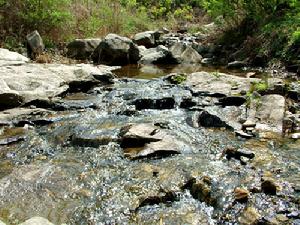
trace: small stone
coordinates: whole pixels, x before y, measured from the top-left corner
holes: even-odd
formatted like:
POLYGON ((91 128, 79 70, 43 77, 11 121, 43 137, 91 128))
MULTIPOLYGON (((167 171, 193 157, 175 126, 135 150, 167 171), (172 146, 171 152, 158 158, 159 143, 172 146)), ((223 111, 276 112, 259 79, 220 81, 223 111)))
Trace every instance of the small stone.
POLYGON ((246 120, 243 124, 243 128, 254 127, 256 126, 256 123, 250 120, 246 120))
POLYGON ((278 214, 276 217, 276 219, 280 222, 287 222, 288 220, 288 219, 285 215, 281 214, 278 214))
POLYGON ((235 200, 239 202, 246 202, 248 199, 250 195, 249 191, 243 188, 236 188, 234 191, 235 200))
POLYGON ((240 223, 240 225, 253 225, 257 224, 257 223, 261 216, 257 211, 256 209, 252 207, 247 207, 238 219, 240 223))
POLYGON ((294 139, 300 139, 300 133, 296 133, 292 134, 291 138, 294 139))
POLYGON ((269 177, 267 178, 263 178, 263 180, 261 184, 261 188, 264 193, 272 195, 276 195, 277 189, 277 187, 274 179, 269 177))
POLYGON ((32 218, 31 218, 20 224, 21 225, 55 225, 46 219, 42 217, 34 217, 32 218))

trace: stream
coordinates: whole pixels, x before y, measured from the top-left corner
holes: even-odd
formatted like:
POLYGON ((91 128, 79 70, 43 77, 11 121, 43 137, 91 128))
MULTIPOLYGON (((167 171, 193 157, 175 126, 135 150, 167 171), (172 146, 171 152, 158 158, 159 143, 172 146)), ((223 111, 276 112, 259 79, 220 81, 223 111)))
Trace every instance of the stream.
MULTIPOLYGON (((164 76, 170 73, 192 73, 202 71, 212 72, 217 71, 230 73, 240 77, 246 77, 246 71, 227 71, 221 68, 182 66, 151 66, 140 68, 136 66, 126 66, 114 72, 119 78, 112 84, 98 85, 85 93, 71 93, 60 99, 60 103, 65 110, 45 110, 15 118, 11 127, 0 125, 0 219, 7 224, 15 225, 37 215, 46 218, 54 224, 191 224, 222 224, 226 225, 241 224, 300 224, 300 142, 275 133, 248 139, 236 136, 232 129, 200 126, 199 121, 199 113, 204 108, 214 106, 218 97, 192 93, 190 86, 184 84, 171 84, 164 76), (253 157, 226 157, 228 147, 256 155, 253 157), (188 99, 197 99, 197 107, 190 106, 188 99)), ((243 104, 240 109, 245 110, 243 104)))

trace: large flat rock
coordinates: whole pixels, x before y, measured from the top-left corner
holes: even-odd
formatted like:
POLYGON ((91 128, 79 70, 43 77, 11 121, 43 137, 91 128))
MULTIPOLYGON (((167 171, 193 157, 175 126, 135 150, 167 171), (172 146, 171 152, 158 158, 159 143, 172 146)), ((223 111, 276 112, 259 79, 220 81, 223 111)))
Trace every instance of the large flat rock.
POLYGON ((104 76, 106 77, 109 72, 114 69, 113 67, 101 66, 95 66, 88 64, 67 65, 59 64, 23 64, 25 65, 13 66, 2 66, 0 72, 0 97, 1 109, 13 108, 37 99, 48 99, 59 95, 68 90, 70 83, 75 82, 79 86, 81 81, 82 83, 89 82, 97 82, 97 80, 102 80, 98 77, 104 76))
POLYGON ((232 75, 216 72, 212 73, 204 72, 197 72, 191 74, 187 76, 186 84, 192 87, 195 92, 206 92, 209 94, 220 94, 229 96, 232 95, 239 94, 242 92, 247 92, 250 88, 252 82, 258 82, 260 79, 250 78, 245 78, 239 77, 232 75))
POLYGON ((26 57, 18 53, 10 51, 7 49, 0 48, 0 66, 17 65, 21 65, 26 63, 29 62, 29 59, 26 57))

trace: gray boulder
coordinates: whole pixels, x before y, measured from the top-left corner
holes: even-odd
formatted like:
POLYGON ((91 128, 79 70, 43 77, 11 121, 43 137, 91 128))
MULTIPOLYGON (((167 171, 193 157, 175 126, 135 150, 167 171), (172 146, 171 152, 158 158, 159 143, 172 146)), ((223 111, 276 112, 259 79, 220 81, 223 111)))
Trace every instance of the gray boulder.
POLYGON ((137 45, 141 45, 147 47, 145 48, 150 48, 155 46, 156 41, 155 38, 155 31, 145 31, 147 32, 143 32, 136 34, 133 39, 133 40, 137 45))
POLYGON ((193 64, 194 63, 201 63, 202 57, 198 52, 191 47, 185 44, 179 42, 175 44, 170 48, 170 51, 177 60, 178 62, 183 63, 189 63, 193 64))
POLYGON ((103 41, 101 41, 97 48, 95 50, 92 55, 92 59, 94 63, 100 64, 113 65, 120 65, 133 64, 137 62, 140 58, 139 49, 137 45, 133 43, 130 39, 126 37, 122 37, 115 34, 108 34, 103 41))
POLYGON ((45 47, 42 39, 39 33, 35 29, 35 31, 27 35, 26 38, 28 46, 28 54, 31 58, 35 58, 35 57, 43 52, 45 47))
POLYGON ((74 58, 80 60, 84 60, 89 59, 89 58, 93 52, 101 42, 101 39, 75 39, 74 41, 70 42, 67 46, 68 51, 67 52, 67 56, 71 58, 74 58))
POLYGON ((151 48, 146 50, 142 53, 142 57, 139 62, 141 64, 177 64, 178 62, 173 56, 169 49, 164 46, 160 45, 159 46, 155 48, 151 48))

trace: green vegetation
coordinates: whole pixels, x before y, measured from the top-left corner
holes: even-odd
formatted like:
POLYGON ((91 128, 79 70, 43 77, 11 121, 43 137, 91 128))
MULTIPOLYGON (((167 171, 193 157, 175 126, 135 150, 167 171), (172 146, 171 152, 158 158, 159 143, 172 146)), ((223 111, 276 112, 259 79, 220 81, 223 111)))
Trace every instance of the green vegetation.
POLYGON ((193 21, 195 15, 194 10, 199 8, 201 1, 197 0, 187 1, 189 0, 124 0, 0 0, 0 46, 9 47, 16 47, 21 44, 27 34, 34 30, 38 30, 44 38, 46 43, 50 46, 75 38, 104 36, 108 33, 116 33, 129 36, 137 32, 153 29, 164 26, 171 28, 177 26, 188 21, 193 21))
POLYGON ((187 77, 185 74, 175 74, 177 75, 172 75, 170 78, 170 82, 173 84, 180 84, 186 81, 187 77))
MULTIPOLYGON (((300 0, 237 0, 233 1, 225 0, 0 0, 0 46, 4 47, 13 48, 23 45, 24 37, 33 30, 37 30, 42 34, 47 46, 51 47, 74 38, 95 37, 104 36, 108 33, 116 33, 129 36, 141 31, 156 29, 164 26, 170 29, 177 29, 187 24, 190 32, 205 32, 201 24, 207 14, 219 24, 220 33, 211 35, 210 41, 215 41, 222 46, 235 46, 235 50, 240 50, 234 55, 237 60, 247 59, 264 63, 273 59, 277 59, 285 61, 295 61, 300 53, 299 47, 300 43, 300 0)), ((228 52, 229 56, 232 52, 232 48, 228 52)))
POLYGON ((221 21, 223 29, 225 32, 220 41, 229 45, 233 44, 238 45, 242 49, 240 57, 243 58, 250 57, 254 58, 258 56, 267 60, 275 58, 282 60, 288 60, 296 56, 299 52, 297 51, 292 54, 293 50, 300 44, 300 0, 240 0, 236 1, 220 0, 203 0, 203 3, 209 14, 220 22, 221 21))
POLYGON ((220 75, 219 71, 215 71, 211 73, 209 73, 218 79, 221 77, 221 73, 220 75))

